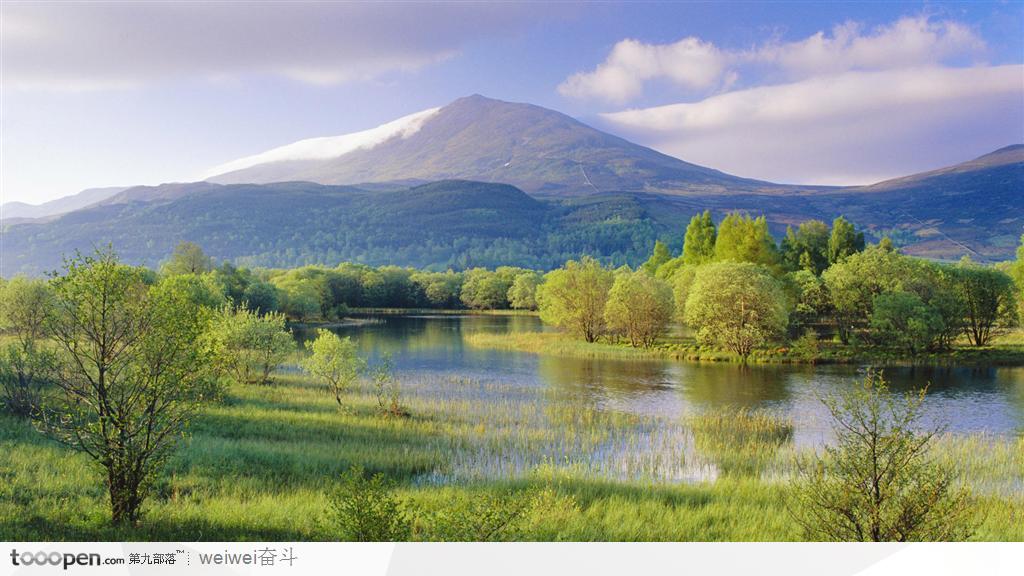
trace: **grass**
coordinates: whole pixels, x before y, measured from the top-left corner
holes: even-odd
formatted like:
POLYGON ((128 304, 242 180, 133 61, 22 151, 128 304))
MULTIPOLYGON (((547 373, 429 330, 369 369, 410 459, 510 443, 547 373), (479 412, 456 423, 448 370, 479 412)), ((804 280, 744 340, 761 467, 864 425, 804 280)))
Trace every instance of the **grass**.
MULTIPOLYGON (((911 357, 902 351, 865 347, 847 346, 831 342, 821 342, 818 354, 810 358, 797 353, 784 345, 773 346, 755 350, 746 361, 750 363, 774 364, 836 364, 869 363, 877 365, 1024 365, 1024 331, 1016 331, 995 339, 991 345, 982 347, 959 344, 949 351, 919 353, 911 357)), ((561 332, 516 332, 506 334, 478 333, 465 336, 466 343, 474 347, 582 358, 660 359, 694 362, 717 362, 738 363, 744 361, 740 356, 729 351, 700 346, 692 338, 678 337, 667 337, 651 348, 633 348, 628 343, 602 341, 589 343, 561 332)))
MULTIPOLYGON (((569 401, 544 390, 456 378, 427 377, 403 381, 403 403, 412 410, 409 418, 380 417, 368 385, 348 396, 346 410, 338 412, 328 394, 306 378, 291 371, 279 374, 272 386, 233 387, 223 403, 206 407, 154 485, 140 525, 132 528, 111 528, 101 473, 86 457, 45 439, 28 423, 0 414, 0 540, 237 540, 300 541, 337 539, 338 532, 327 519, 328 494, 342 472, 357 463, 398 483, 398 495, 418 509, 414 540, 442 539, 446 533, 435 520, 451 509, 461 510, 484 497, 544 492, 554 504, 540 507, 530 515, 516 539, 617 541, 622 540, 796 540, 801 534, 784 507, 792 476, 792 423, 764 411, 707 412, 680 419, 642 417, 569 401)), ((976 436, 948 436, 941 439, 934 456, 964 469, 963 479, 976 489, 980 540, 1024 541, 1024 440, 976 436)))

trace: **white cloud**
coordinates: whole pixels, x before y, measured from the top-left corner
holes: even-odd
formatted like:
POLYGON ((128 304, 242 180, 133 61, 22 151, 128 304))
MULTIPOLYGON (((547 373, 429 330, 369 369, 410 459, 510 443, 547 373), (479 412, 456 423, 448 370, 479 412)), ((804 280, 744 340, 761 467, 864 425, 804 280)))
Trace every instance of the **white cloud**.
POLYGON ((627 39, 616 44, 607 58, 592 71, 572 74, 557 89, 563 96, 583 99, 598 99, 620 105, 641 96, 646 81, 665 79, 684 89, 717 90, 727 89, 750 72, 757 76, 770 76, 778 71, 790 80, 854 70, 882 70, 939 64, 953 58, 974 56, 985 52, 985 42, 968 27, 955 21, 934 21, 925 16, 902 18, 890 24, 869 30, 852 21, 835 26, 829 34, 819 32, 805 39, 792 42, 771 41, 751 50, 734 50, 721 48, 695 37, 688 37, 673 44, 646 44, 637 40, 627 39))
POLYGON ((370 149, 393 138, 406 138, 418 132, 425 122, 436 114, 441 108, 434 108, 405 116, 374 128, 358 132, 337 136, 306 139, 258 154, 245 157, 219 165, 205 172, 199 179, 205 179, 262 164, 281 161, 325 159, 338 157, 358 149, 370 149))
POLYGON ((601 117, 617 131, 669 154, 736 174, 784 182, 827 184, 860 184, 965 160, 965 149, 981 154, 1003 145, 1024 141, 1024 65, 954 68, 934 66, 875 71, 851 71, 801 80, 793 83, 752 88, 712 96, 701 101, 605 114, 601 117))
POLYGON ((136 3, 2 3, 0 34, 4 56, 4 86, 22 89, 73 90, 119 89, 135 87, 170 77, 192 77, 225 80, 248 74, 271 74, 315 84, 330 84, 372 78, 391 72, 415 70, 457 55, 466 41, 519 30, 537 14, 523 6, 500 4, 251 3, 200 3, 144 2, 136 3))
POLYGON ((622 40, 615 45, 607 59, 592 72, 573 74, 557 88, 563 95, 579 98, 599 97, 613 102, 623 103, 640 95, 645 81, 657 78, 667 78, 681 86, 700 89, 713 87, 722 80, 729 57, 712 44, 693 37, 689 37, 672 44, 662 45, 653 45, 630 39, 622 40))
POLYGON ((786 43, 769 43, 750 56, 752 60, 778 66, 794 77, 804 77, 824 73, 835 73, 850 70, 880 70, 936 64, 957 56, 981 54, 985 48, 985 43, 968 26, 952 21, 933 21, 926 17, 903 18, 889 25, 879 27, 865 34, 862 26, 854 22, 847 22, 834 27, 830 36, 820 32, 802 41, 786 43))

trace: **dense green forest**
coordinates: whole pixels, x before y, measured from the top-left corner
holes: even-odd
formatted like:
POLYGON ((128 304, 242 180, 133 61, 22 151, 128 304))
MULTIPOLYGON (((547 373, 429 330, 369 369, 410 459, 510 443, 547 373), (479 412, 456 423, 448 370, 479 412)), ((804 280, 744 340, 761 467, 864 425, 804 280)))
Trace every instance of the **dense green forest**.
POLYGON ((375 267, 345 262, 335 267, 313 266, 291 269, 246 269, 225 263, 217 267, 198 245, 182 243, 162 268, 162 274, 196 273, 208 304, 244 306, 259 312, 281 312, 292 321, 329 321, 341 319, 353 308, 507 309, 538 310, 543 319, 589 341, 625 339, 636 346, 651 347, 676 323, 689 327, 701 343, 747 356, 757 347, 790 340, 813 350, 819 337, 836 337, 844 344, 875 345, 909 354, 948 349, 960 338, 980 347, 1017 322, 1021 264, 984 266, 965 259, 955 264, 943 264, 902 255, 888 240, 866 247, 864 235, 841 216, 830 225, 813 219, 789 230, 777 245, 764 219, 733 213, 716 225, 708 211, 693 218, 681 236, 683 249, 677 252, 658 240, 647 260, 635 268, 612 268, 587 257, 547 273, 516 267, 437 272, 391 266, 375 267))

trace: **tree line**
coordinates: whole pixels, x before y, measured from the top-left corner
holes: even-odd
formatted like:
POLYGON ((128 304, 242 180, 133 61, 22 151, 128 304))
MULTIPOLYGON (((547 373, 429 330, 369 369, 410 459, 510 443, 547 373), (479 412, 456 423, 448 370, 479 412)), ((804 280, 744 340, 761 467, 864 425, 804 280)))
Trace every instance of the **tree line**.
POLYGON ((910 354, 948 349, 961 337, 976 347, 988 345, 996 335, 1017 323, 1024 307, 1024 236, 1017 261, 986 267, 965 258, 955 264, 933 262, 900 254, 887 239, 866 247, 863 234, 841 216, 830 225, 813 219, 788 230, 778 245, 770 235, 765 218, 730 213, 717 226, 708 212, 694 216, 686 229, 682 253, 674 256, 664 243, 657 242, 649 259, 635 270, 625 267, 613 269, 587 257, 547 273, 535 292, 541 318, 589 342, 624 338, 634 346, 649 347, 666 334, 673 320, 691 330, 700 344, 727 349, 744 358, 766 343, 792 341, 815 352, 822 331, 838 338, 842 343, 898 349, 910 354))

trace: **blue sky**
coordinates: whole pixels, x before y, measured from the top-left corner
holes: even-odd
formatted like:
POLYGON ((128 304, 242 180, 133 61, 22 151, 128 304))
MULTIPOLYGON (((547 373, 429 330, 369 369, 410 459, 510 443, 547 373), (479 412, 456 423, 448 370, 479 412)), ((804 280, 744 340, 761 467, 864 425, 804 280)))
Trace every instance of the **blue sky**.
POLYGON ((546 106, 683 159, 744 176, 794 183, 858 184, 955 163, 1024 139, 1024 4, 1019 2, 923 3, 744 3, 413 5, 303 4, 110 4, 4 3, 2 10, 2 201, 40 202, 90 187, 192 180, 211 166, 297 140, 360 130, 473 93, 546 106))

